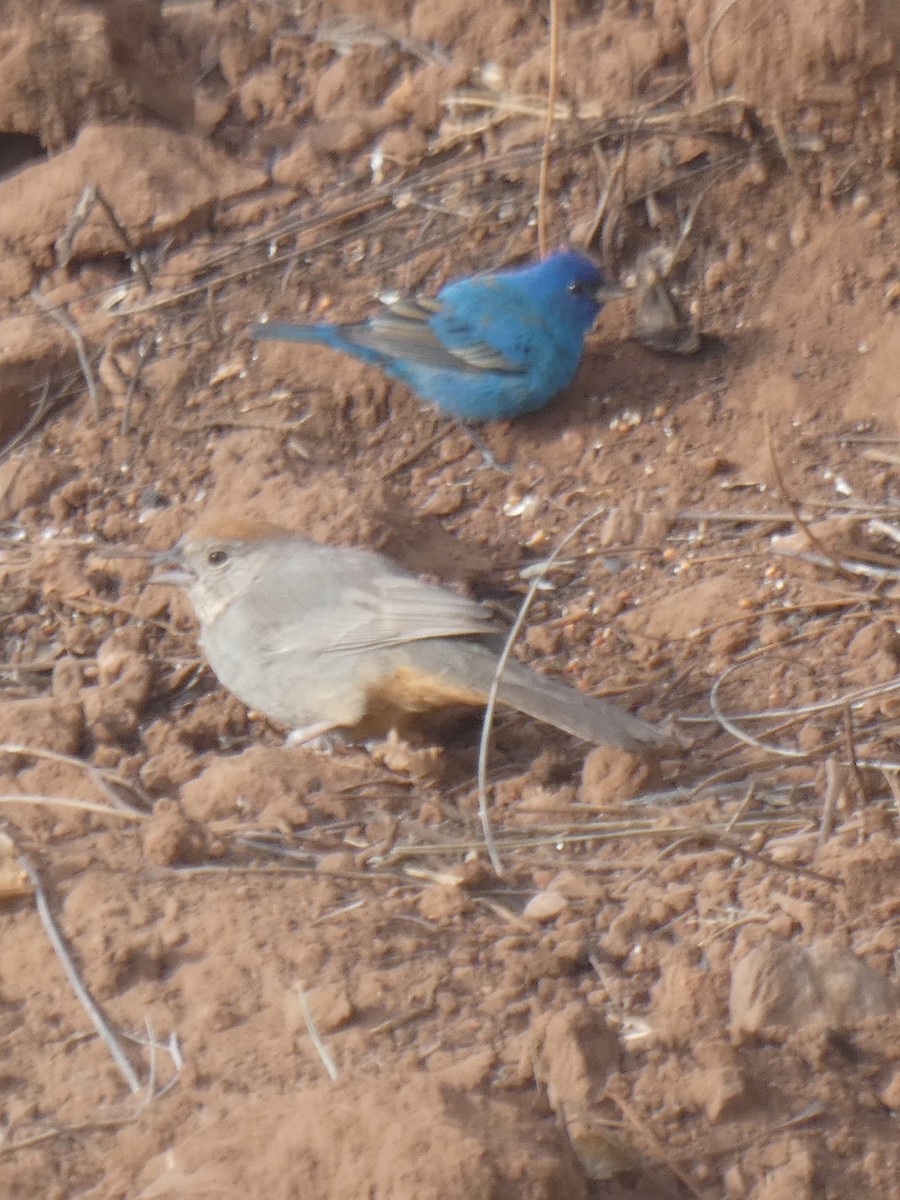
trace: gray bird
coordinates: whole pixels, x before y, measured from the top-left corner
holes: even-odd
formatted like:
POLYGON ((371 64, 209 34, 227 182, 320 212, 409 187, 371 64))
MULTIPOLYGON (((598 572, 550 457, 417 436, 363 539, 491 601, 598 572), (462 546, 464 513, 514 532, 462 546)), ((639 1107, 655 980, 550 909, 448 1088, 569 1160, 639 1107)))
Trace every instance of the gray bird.
MULTIPOLYGON (((172 565, 153 579, 185 586, 200 623, 202 648, 218 680, 248 706, 300 732, 299 741, 336 731, 357 740, 381 736, 393 728, 403 730, 425 713, 459 706, 484 707, 506 638, 489 608, 445 588, 425 583, 384 556, 371 550, 321 545, 299 534, 251 520, 201 523, 158 560, 172 565)), ((659 750, 669 741, 661 730, 604 699, 589 696, 509 659, 499 685, 498 702, 594 744, 615 746, 642 756, 659 750)))

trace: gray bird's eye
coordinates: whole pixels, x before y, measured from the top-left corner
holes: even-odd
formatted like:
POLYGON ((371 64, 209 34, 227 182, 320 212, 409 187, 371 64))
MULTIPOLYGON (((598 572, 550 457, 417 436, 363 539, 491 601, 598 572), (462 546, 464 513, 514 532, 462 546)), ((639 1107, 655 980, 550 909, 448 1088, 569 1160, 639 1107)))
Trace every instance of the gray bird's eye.
POLYGON ((207 555, 207 561, 210 566, 216 567, 220 567, 227 563, 229 558, 228 552, 221 548, 214 548, 209 551, 207 555))

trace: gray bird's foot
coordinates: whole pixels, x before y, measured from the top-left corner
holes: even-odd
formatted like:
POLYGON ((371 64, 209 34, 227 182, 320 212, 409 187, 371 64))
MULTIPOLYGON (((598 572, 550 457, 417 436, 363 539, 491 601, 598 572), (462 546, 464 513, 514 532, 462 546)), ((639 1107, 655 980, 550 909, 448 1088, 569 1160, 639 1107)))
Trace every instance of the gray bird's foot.
POLYGON ((336 731, 336 727, 330 722, 321 722, 313 725, 292 730, 285 739, 285 746, 289 748, 304 746, 317 753, 324 754, 332 754, 337 745, 341 744, 343 740, 336 731))

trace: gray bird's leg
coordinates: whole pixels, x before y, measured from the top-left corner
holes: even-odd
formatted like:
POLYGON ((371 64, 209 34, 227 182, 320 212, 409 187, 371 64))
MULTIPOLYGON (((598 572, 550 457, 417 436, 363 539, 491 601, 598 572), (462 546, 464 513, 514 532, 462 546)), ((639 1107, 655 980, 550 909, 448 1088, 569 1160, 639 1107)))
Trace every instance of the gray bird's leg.
POLYGON ((339 735, 333 733, 340 727, 333 722, 323 721, 308 726, 292 730, 286 737, 285 742, 286 747, 306 746, 318 753, 332 753, 336 743, 342 741, 339 735))

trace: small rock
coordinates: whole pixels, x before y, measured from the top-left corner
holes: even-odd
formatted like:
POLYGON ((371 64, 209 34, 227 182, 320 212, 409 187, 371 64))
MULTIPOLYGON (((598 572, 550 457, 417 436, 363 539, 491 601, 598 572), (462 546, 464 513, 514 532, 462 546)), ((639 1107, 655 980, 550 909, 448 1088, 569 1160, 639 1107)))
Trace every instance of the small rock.
POLYGON ((404 774, 419 780, 434 780, 439 778, 445 765, 441 746, 414 747, 392 730, 384 740, 371 747, 370 753, 374 762, 398 774, 404 774))
POLYGON ((77 754, 80 748, 84 727, 84 714, 80 704, 42 697, 34 699, 13 700, 0 702, 0 727, 3 741, 69 755, 77 754))
POLYGON ((766 1026, 785 1025, 795 1029, 811 1025, 821 1025, 832 1030, 852 1029, 866 1019, 893 1011, 897 1004, 896 990, 888 980, 850 952, 818 943, 806 947, 770 940, 746 953, 734 966, 731 981, 730 1008, 732 1032, 736 1038, 759 1034, 766 1026))
POLYGON ((278 159, 272 171, 274 181, 282 185, 303 193, 308 192, 317 193, 320 189, 320 167, 317 155, 308 141, 304 138, 290 150, 278 159))
POLYGON ((882 1102, 886 1107, 895 1112, 900 1112, 900 1068, 897 1068, 888 1082, 879 1094, 882 1102))
POLYGON ((393 73, 383 49, 367 46, 358 46, 349 53, 339 57, 318 76, 313 93, 313 106, 316 117, 320 120, 353 115, 360 109, 378 105, 391 83, 393 73))
POLYGON ((229 86, 236 89, 248 73, 258 64, 264 62, 269 52, 269 40, 261 31, 255 34, 243 28, 240 33, 229 33, 223 36, 218 50, 220 71, 229 86))
POLYGON ((562 647, 562 630, 557 626, 537 625, 528 628, 524 640, 526 645, 535 655, 546 656, 556 654, 562 647))
POLYGON ((587 1178, 596 1182, 606 1181, 639 1169, 641 1160, 636 1147, 626 1143, 621 1135, 613 1136, 609 1130, 582 1117, 566 1122, 567 1131, 574 1152, 587 1178))
POLYGON ((427 140, 424 133, 415 127, 407 129, 394 129, 387 132, 381 142, 380 149, 385 159, 405 166, 419 163, 425 156, 427 149, 427 140))
POLYGON ((385 122, 383 115, 369 112, 360 112, 354 116, 340 117, 321 121, 311 127, 308 133, 308 144, 317 155, 340 156, 353 153, 363 148, 383 129, 385 122))
POLYGON ((6 900, 29 894, 31 885, 27 874, 18 861, 18 850, 12 839, 5 833, 0 830, 0 900, 6 900))
POLYGON ((285 82, 281 71, 271 67, 264 67, 254 72, 243 81, 237 91, 237 101, 243 116, 249 121, 256 121, 263 117, 283 117, 286 108, 285 89, 285 82))
POLYGON ((141 627, 131 626, 113 634, 99 646, 96 657, 99 685, 106 690, 115 690, 118 698, 125 704, 141 710, 146 702, 152 681, 152 669, 144 653, 145 636, 141 627))
POLYGON ((161 866, 170 866, 177 863, 188 863, 200 861, 205 857, 206 847, 204 832, 200 826, 186 817, 178 803, 170 799, 162 799, 155 804, 151 820, 141 826, 143 856, 148 862, 161 866))
POLYGON ((723 1063, 718 1065, 700 1068, 687 1074, 682 1081, 682 1093, 689 1104, 703 1110, 708 1121, 717 1122, 745 1096, 746 1088, 743 1078, 736 1064, 723 1063))
POLYGON ((705 476, 713 477, 728 474, 733 471, 735 465, 731 460, 720 454, 697 458, 695 462, 698 473, 705 476))
POLYGON ((600 809, 614 807, 635 796, 640 792, 649 776, 650 768, 645 761, 617 749, 606 747, 596 747, 588 754, 583 766, 578 798, 581 803, 600 809))
POLYGON ((727 661, 746 647, 751 640, 752 632, 748 624, 734 624, 721 627, 713 633, 708 642, 708 647, 711 657, 727 661))
MULTIPOLYGON (((809 1146, 798 1137, 785 1139, 785 1161, 769 1170, 765 1170, 758 1186, 753 1189, 753 1200, 812 1200, 815 1171, 815 1163, 809 1146)), ((777 1144, 769 1150, 779 1151, 782 1147, 777 1144)))
POLYGON ((444 1085, 470 1092, 474 1092, 484 1088, 497 1064, 497 1055, 494 1049, 487 1047, 458 1060, 434 1073, 432 1077, 444 1085))
POLYGON ((790 243, 794 249, 798 249, 805 245, 809 238, 809 231, 808 226, 804 218, 798 217, 791 226, 788 234, 790 243))
POLYGON ((419 898, 418 905, 420 913, 425 919, 435 921, 447 920, 471 911, 473 905, 471 899, 462 888, 450 885, 435 884, 424 891, 419 898))
POLYGON ((74 702, 78 700, 82 685, 82 676, 81 667, 77 660, 67 655, 58 660, 54 665, 52 675, 52 693, 55 699, 62 702, 74 702))
POLYGON ((600 1015, 581 1001, 576 1001, 545 1019, 538 1019, 532 1028, 530 1049, 540 1081, 546 1085, 549 1104, 555 1112, 564 1112, 573 1117, 583 1113, 602 1096, 610 1074, 617 1069, 619 1057, 619 1043, 600 1015))
POLYGON ((557 873, 548 886, 548 890, 558 893, 570 899, 586 899, 598 904, 603 894, 603 886, 591 872, 580 871, 572 869, 567 869, 557 873))
MULTIPOLYGON (((318 1032, 323 1034, 331 1033, 348 1025, 355 1017, 355 1010, 344 985, 336 983, 318 985, 305 991, 305 995, 313 1022, 318 1032)), ((296 984, 288 992, 285 999, 286 1016, 289 1027, 294 1033, 305 1029, 306 1023, 298 994, 301 985, 296 984)))
POLYGON ((730 240, 726 248, 725 255, 725 259, 731 266, 736 267, 741 265, 743 261, 745 249, 743 241, 740 237, 735 237, 730 240))
POLYGON ((461 485, 447 484, 442 484, 428 497, 420 507, 422 513, 432 516, 448 516, 457 513, 465 502, 465 492, 461 485))
POLYGON ((324 855, 317 861, 317 870, 323 874, 341 874, 354 872, 358 869, 355 858, 351 851, 335 851, 324 855))
MULTIPOLYGON (((69 464, 45 457, 33 457, 28 459, 11 458, 0 467, 0 520, 12 520, 24 509, 47 501, 69 478, 74 468, 69 464)), ((29 395, 24 387, 18 393, 16 384, 11 385, 8 395, 7 374, 0 361, 0 437, 5 438, 16 431, 29 415, 27 403, 19 405, 20 396, 29 395)), ((27 364, 27 368, 33 375, 41 369, 32 362, 27 364)))
POLYGON ((711 291, 715 290, 723 285, 728 279, 731 273, 731 269, 726 261, 722 260, 716 260, 710 264, 706 271, 704 278, 704 285, 707 291, 711 291))
POLYGON ((552 891, 543 891, 537 893, 526 905, 523 911, 523 916, 540 923, 545 923, 553 920, 561 914, 568 906, 568 900, 560 892, 552 891))

